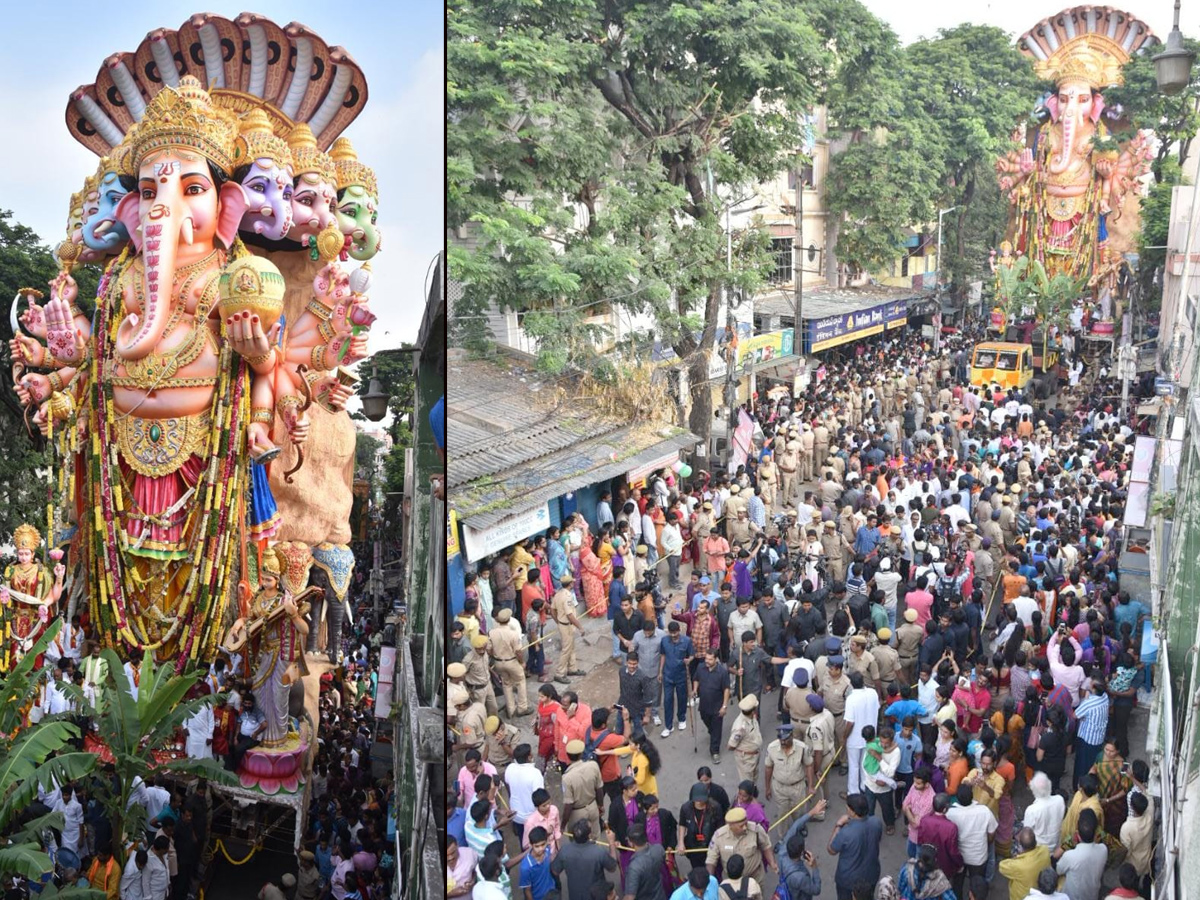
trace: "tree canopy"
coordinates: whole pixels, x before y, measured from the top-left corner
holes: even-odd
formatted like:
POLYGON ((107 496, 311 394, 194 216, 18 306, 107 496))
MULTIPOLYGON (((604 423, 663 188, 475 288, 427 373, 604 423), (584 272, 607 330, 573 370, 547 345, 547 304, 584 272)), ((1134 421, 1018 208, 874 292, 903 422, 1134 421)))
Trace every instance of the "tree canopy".
POLYGON ((727 271, 723 211, 751 188, 795 164, 803 113, 833 97, 848 98, 843 115, 852 124, 876 115, 888 98, 868 98, 865 91, 895 50, 894 36, 859 3, 842 0, 737 0, 727 3, 672 2, 648 4, 617 0, 512 0, 496 4, 458 0, 449 4, 448 85, 448 225, 469 231, 470 240, 449 250, 450 276, 466 286, 453 315, 454 340, 474 350, 485 349, 488 308, 519 312, 525 332, 537 341, 540 368, 552 372, 591 365, 606 336, 592 318, 610 309, 651 315, 656 333, 688 369, 692 395, 691 428, 706 435, 712 418, 706 366, 717 332, 722 287, 754 291, 771 265, 764 234, 734 235, 732 264, 727 271))

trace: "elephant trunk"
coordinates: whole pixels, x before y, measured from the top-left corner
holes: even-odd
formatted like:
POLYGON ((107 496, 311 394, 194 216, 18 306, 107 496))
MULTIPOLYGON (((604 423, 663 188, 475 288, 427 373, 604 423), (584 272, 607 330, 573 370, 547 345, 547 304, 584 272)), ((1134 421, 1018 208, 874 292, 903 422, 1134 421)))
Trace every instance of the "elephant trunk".
POLYGON ((1049 167, 1052 174, 1060 174, 1066 170, 1073 153, 1073 146, 1075 135, 1075 119, 1071 116, 1063 116, 1062 143, 1059 155, 1050 160, 1049 167))
POLYGON ((141 359, 149 355, 162 339, 173 298, 173 283, 180 241, 189 246, 193 240, 192 221, 181 203, 177 208, 171 208, 171 215, 145 222, 143 244, 143 305, 139 314, 130 314, 122 325, 117 338, 116 351, 124 359, 130 361, 141 359), (165 223, 179 222, 173 229, 165 223))

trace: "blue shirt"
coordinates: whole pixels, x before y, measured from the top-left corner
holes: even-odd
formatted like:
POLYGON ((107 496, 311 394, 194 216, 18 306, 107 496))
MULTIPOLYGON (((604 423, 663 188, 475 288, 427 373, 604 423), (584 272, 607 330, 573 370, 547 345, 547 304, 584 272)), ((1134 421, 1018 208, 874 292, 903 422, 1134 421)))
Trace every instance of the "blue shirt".
POLYGON ((897 740, 899 740, 899 725, 907 715, 911 715, 918 719, 926 713, 922 704, 916 700, 901 699, 894 702, 887 707, 884 713, 885 717, 895 717, 897 724, 897 740))
POLYGON ((1131 599, 1128 604, 1118 603, 1114 611, 1113 615, 1117 628, 1117 634, 1120 635, 1120 626, 1126 622, 1131 626, 1133 636, 1137 638, 1137 621, 1143 615, 1148 616, 1150 613, 1140 601, 1131 599))
POLYGON ((551 871, 551 853, 548 848, 542 863, 537 863, 529 853, 522 860, 520 865, 519 882, 519 888, 530 888, 533 900, 542 900, 555 886, 551 871))
POLYGON ((609 589, 609 603, 607 613, 607 618, 611 621, 614 617, 616 612, 620 607, 621 600, 628 596, 628 592, 623 582, 618 579, 614 579, 609 589))
POLYGON ((855 537, 854 547, 856 554, 869 555, 876 547, 880 541, 880 536, 877 529, 872 529, 865 525, 859 527, 855 537))
POLYGON ((765 527, 766 523, 765 505, 761 497, 756 495, 751 497, 748 506, 748 517, 751 522, 760 527, 765 527))
POLYGON ((465 825, 467 818, 467 812, 461 807, 456 807, 454 811, 447 820, 446 830, 448 835, 454 837, 460 847, 467 846, 465 834, 465 825))
MULTIPOLYGON (((710 875, 708 884, 700 900, 720 900, 720 895, 719 884, 715 876, 710 875)), ((696 900, 695 896, 692 892, 689 884, 685 881, 682 885, 675 890, 670 896, 670 900, 696 900)))
POLYGON ((922 751, 922 743, 915 730, 912 736, 905 738, 899 731, 895 735, 895 742, 901 751, 901 757, 897 767, 897 772, 905 774, 912 773, 914 757, 922 751))
POLYGON ((1106 694, 1098 696, 1094 695, 1085 698, 1075 709, 1075 714, 1078 725, 1077 739, 1093 746, 1103 745, 1106 734, 1109 716, 1109 699, 1106 694))
POLYGON ((686 681, 685 659, 694 656, 694 646, 689 636, 681 634, 677 641, 673 641, 669 635, 661 639, 660 648, 664 659, 663 672, 664 682, 679 683, 686 681))
POLYGON ((701 600, 708 600, 710 607, 710 611, 715 610, 716 605, 720 599, 720 592, 712 589, 711 584, 708 591, 697 590, 693 595, 691 605, 691 612, 697 611, 701 600))

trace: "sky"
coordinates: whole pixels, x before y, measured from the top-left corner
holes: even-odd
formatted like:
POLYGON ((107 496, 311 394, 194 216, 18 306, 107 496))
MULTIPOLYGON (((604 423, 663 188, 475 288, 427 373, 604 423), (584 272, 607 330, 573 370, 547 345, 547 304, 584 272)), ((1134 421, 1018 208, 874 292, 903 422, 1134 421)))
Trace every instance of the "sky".
POLYGON ((0 142, 0 209, 12 210, 15 220, 34 229, 47 244, 55 247, 65 232, 69 198, 95 169, 97 157, 68 134, 64 112, 71 90, 93 82, 103 60, 115 51, 135 51, 147 32, 158 27, 176 29, 194 13, 207 12, 232 19, 247 9, 284 26, 295 20, 309 27, 330 46, 342 45, 365 73, 369 98, 362 112, 346 131, 362 161, 375 169, 379 185, 383 248, 373 261, 372 309, 379 318, 371 330, 370 351, 388 349, 416 339, 424 309, 429 267, 444 241, 444 5, 433 0, 361 0, 353 5, 307 0, 256 0, 236 5, 220 0, 194 0, 190 2, 126 0, 110 4, 72 0, 17 2, 3 1, 5 41, 0 52, 0 120, 9 123, 6 139, 0 142))
MULTIPOLYGON (((935 35, 938 30, 967 22, 980 25, 993 25, 1008 31, 1014 38, 1027 31, 1042 19, 1083 4, 1079 2, 1031 0, 975 0, 965 3, 960 0, 927 0, 919 4, 902 3, 897 0, 862 0, 865 6, 890 25, 904 44, 935 35)), ((1173 0, 1155 0, 1149 3, 1142 0, 1107 3, 1118 10, 1125 10, 1143 20, 1164 44, 1172 26, 1173 0)), ((1181 7, 1181 29, 1185 35, 1196 36, 1200 33, 1200 0, 1183 0, 1181 7)))

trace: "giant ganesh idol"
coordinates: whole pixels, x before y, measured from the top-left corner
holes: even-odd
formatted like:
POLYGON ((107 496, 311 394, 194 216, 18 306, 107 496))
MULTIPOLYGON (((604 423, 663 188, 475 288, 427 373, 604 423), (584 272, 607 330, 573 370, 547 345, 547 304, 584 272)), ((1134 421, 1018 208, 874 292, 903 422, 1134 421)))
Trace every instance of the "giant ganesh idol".
MULTIPOLYGON (((1064 274, 1095 290, 1092 300, 1108 314, 1122 253, 1134 249, 1139 226, 1140 179, 1146 174, 1156 138, 1149 132, 1130 133, 1123 109, 1106 105, 1103 90, 1122 83, 1122 66, 1136 53, 1151 52, 1157 40, 1145 24, 1129 13, 1103 6, 1079 6, 1043 20, 1018 40, 1018 47, 1034 60, 1034 71, 1054 86, 1035 106, 1030 129, 1022 126, 1015 137, 1026 146, 1003 157, 995 163, 1001 189, 1008 195, 1013 212, 1008 236, 1013 253, 1041 262, 1049 276, 1064 274)), ((1007 246, 1003 265, 1011 262, 1007 246)))
POLYGON ((212 659, 235 618, 244 618, 258 589, 263 553, 277 542, 316 561, 314 602, 332 635, 339 631, 353 559, 348 545, 355 432, 344 409, 358 379, 346 369, 367 355, 369 266, 354 267, 379 251, 377 180, 342 133, 366 104, 366 81, 349 55, 295 22, 283 28, 251 13, 232 20, 197 14, 177 30, 155 29, 134 53, 116 53, 106 59, 94 83, 72 92, 67 109, 68 130, 101 159, 69 204, 68 235, 56 251, 62 266, 42 307, 37 290, 22 290, 11 315, 23 328, 11 344, 18 395, 54 449, 58 489, 47 544, 66 553, 68 592, 79 582, 104 640, 137 656, 147 648, 179 665, 212 659), (77 264, 103 267, 93 315, 85 313, 71 271, 77 264))

